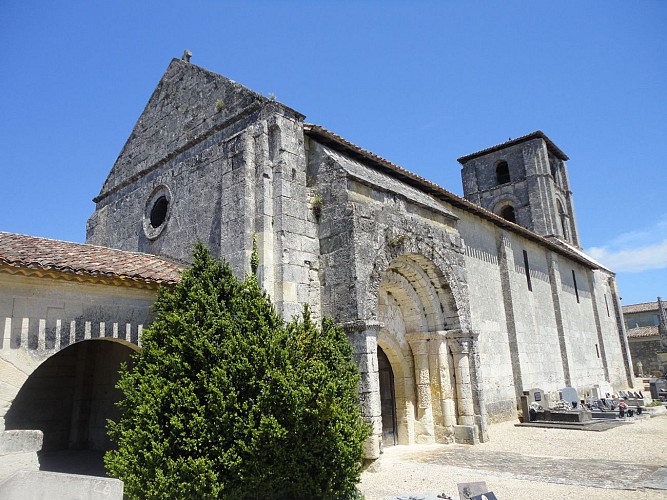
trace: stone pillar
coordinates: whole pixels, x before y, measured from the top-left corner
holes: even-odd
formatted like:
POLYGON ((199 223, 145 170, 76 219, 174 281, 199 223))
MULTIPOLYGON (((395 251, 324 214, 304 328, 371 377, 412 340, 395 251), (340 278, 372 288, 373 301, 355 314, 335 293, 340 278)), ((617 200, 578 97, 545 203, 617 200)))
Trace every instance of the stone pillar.
POLYGON ((608 284, 611 294, 612 301, 619 337, 628 386, 632 388, 635 384, 634 379, 634 371, 632 365, 630 349, 625 328, 625 323, 623 319, 622 310, 615 277, 612 275, 608 277, 608 284))
MULTIPOLYGON (((564 311, 561 301, 562 287, 560 265, 559 257, 554 253, 549 251, 546 254, 549 276, 549 280, 551 287, 552 297, 560 350, 561 362, 563 373, 563 378, 565 386, 571 386, 570 354, 568 350, 564 311)), ((524 388, 519 388, 521 395, 524 388)))
POLYGON ((438 433, 436 427, 436 442, 451 443, 454 439, 454 426, 457 425, 456 407, 454 389, 451 385, 450 381, 447 340, 445 331, 436 331, 432 348, 432 352, 437 355, 438 382, 440 387, 440 399, 442 418, 442 436, 438 440, 438 433))
POLYGON ((515 299, 512 292, 512 280, 511 276, 514 271, 515 267, 514 253, 512 249, 512 242, 507 231, 504 230, 499 232, 497 242, 498 259, 501 282, 503 305, 505 316, 505 324, 507 332, 511 364, 516 401, 518 405, 523 389, 523 379, 521 358, 520 354, 516 314, 514 305, 515 299))
POLYGON ((382 324, 376 321, 357 320, 342 324, 353 349, 353 356, 361 375, 361 380, 359 388, 359 396, 362 415, 372 426, 372 433, 364 445, 364 458, 372 460, 379 458, 381 450, 382 426, 381 406, 377 354, 377 336, 382 324))
POLYGON ((475 330, 473 339, 471 351, 469 355, 470 361, 470 369, 473 392, 473 400, 475 415, 475 421, 479 431, 479 436, 480 442, 489 442, 488 427, 488 416, 486 406, 486 398, 481 371, 481 363, 479 339, 479 332, 475 330))
POLYGON ((417 418, 415 424, 415 439, 418 444, 431 444, 435 443, 435 435, 431 395, 431 382, 429 364, 429 355, 430 339, 431 335, 428 333, 417 332, 415 333, 406 333, 406 337, 413 353, 415 372, 415 378, 417 390, 417 418))
POLYGON ((455 428, 455 438, 457 442, 463 442, 473 444, 479 441, 477 429, 475 422, 473 395, 473 390, 470 372, 470 356, 472 349, 472 345, 477 335, 475 332, 459 330, 447 331, 446 338, 454 359, 456 387, 456 393, 458 404, 458 424, 455 428))

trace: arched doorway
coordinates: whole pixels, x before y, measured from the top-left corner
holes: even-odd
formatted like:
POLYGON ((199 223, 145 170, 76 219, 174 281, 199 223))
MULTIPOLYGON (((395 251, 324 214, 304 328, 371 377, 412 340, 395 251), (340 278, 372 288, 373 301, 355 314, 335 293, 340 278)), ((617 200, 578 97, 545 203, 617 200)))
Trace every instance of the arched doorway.
POLYGON ((379 345, 377 353, 382 417, 382 442, 383 446, 392 446, 398 443, 397 432, 397 424, 394 377, 390 362, 383 350, 379 345))
POLYGON ((382 325, 377 336, 378 348, 377 355, 381 405, 383 444, 401 444, 446 442, 451 441, 456 418, 455 373, 451 359, 444 348, 444 332, 459 327, 458 313, 450 287, 443 273, 433 261, 421 254, 409 253, 395 257, 385 268, 378 288, 377 317, 382 325), (390 373, 393 386, 388 383, 390 373), (394 394, 389 391, 390 386, 394 394))
POLYGON ((73 344, 58 352, 41 364, 28 378, 14 399, 5 417, 6 430, 19 429, 41 430, 44 436, 40 461, 42 470, 56 470, 62 472, 97 474, 102 470, 101 459, 103 452, 111 448, 106 428, 107 419, 119 419, 119 410, 115 405, 122 395, 115 387, 118 380, 121 363, 131 364, 131 355, 138 347, 128 342, 116 339, 92 339, 73 344), (72 460, 72 453, 59 456, 56 464, 51 468, 51 453, 74 450, 91 452, 83 459, 72 460), (68 461, 77 465, 68 465, 68 461))

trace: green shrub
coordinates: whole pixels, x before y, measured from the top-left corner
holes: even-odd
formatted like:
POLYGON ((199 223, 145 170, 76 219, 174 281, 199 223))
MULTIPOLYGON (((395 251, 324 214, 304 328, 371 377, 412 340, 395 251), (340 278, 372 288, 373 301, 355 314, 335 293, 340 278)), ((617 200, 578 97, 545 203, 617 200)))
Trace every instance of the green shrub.
POLYGON ((313 323, 306 307, 302 318, 285 325, 253 275, 239 282, 226 262, 213 260, 201 243, 194 249, 194 262, 173 290, 161 289, 155 307, 157 318, 142 338, 142 349, 135 357, 133 370, 123 369, 118 386, 124 397, 119 404, 123 414, 119 422, 109 422, 109 432, 118 449, 105 454, 105 463, 110 475, 123 480, 128 498, 337 498, 353 495, 359 478, 362 446, 369 428, 361 421, 356 389, 360 377, 351 359, 351 348, 343 332, 327 319, 320 330, 313 323))

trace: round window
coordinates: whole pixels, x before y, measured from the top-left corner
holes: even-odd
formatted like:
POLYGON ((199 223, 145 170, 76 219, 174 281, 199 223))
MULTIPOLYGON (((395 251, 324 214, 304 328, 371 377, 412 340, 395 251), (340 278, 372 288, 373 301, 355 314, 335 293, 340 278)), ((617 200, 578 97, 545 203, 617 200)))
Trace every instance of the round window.
POLYGON ((154 203, 150 213, 150 223, 153 228, 157 228, 163 224, 166 219, 169 202, 165 196, 160 196, 154 203))
POLYGON ((170 208, 171 194, 169 189, 164 185, 160 185, 154 189, 146 204, 144 211, 143 224, 144 233, 150 239, 154 239, 158 237, 166 227, 170 213, 170 208))

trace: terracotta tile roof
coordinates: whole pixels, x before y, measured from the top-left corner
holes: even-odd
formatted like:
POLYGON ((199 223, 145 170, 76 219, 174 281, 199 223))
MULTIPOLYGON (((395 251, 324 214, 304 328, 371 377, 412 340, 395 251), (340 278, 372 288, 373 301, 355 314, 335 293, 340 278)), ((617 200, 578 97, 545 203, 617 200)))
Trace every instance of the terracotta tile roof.
POLYGON ((657 301, 655 302, 651 302, 635 304, 627 305, 622 306, 622 310, 623 314, 637 313, 641 312, 658 311, 658 305, 657 301))
POLYGON ((658 326, 648 326, 646 327, 639 327, 626 330, 627 336, 631 338, 659 336, 658 326))
POLYGON ((180 278, 179 271, 184 270, 183 266, 149 254, 125 251, 98 246, 61 241, 0 231, 0 266, 8 270, 63 273, 81 278, 103 278, 117 280, 125 280, 139 284, 175 284, 180 278))
MULTIPOLYGON (((392 176, 418 188, 436 198, 447 202, 454 206, 473 213, 490 221, 496 225, 520 234, 529 239, 535 241, 592 269, 602 269, 608 272, 612 272, 577 249, 575 252, 571 247, 538 235, 523 227, 509 221, 476 204, 449 191, 434 183, 352 143, 332 132, 320 126, 312 124, 304 124, 304 133, 318 142, 339 151, 345 151, 352 159, 358 159, 371 164, 392 176)), ((539 134, 545 135, 540 132, 534 132, 532 135, 539 134)))
POLYGON ((543 132, 538 130, 529 134, 505 142, 458 158, 457 161, 462 164, 471 159, 491 153, 497 150, 511 146, 534 139, 539 138, 543 139, 546 143, 547 149, 560 159, 564 161, 569 160, 569 157, 548 138, 543 132))

